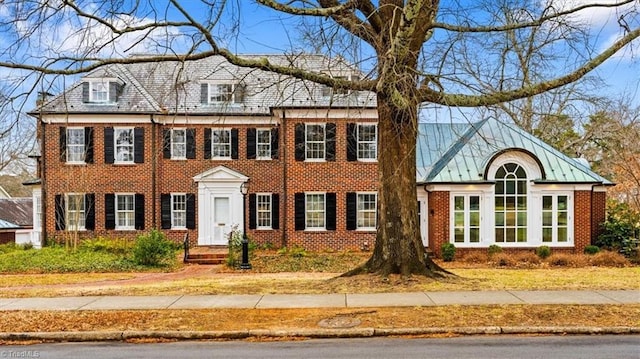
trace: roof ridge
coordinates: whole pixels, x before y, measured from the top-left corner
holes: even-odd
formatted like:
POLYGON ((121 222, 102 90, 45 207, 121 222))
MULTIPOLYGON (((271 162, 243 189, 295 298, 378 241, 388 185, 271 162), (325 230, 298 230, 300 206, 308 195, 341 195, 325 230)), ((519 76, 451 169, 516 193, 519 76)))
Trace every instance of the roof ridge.
POLYGON ((469 127, 459 138, 433 165, 431 170, 424 180, 428 182, 433 179, 451 160, 464 146, 470 139, 488 120, 490 118, 487 118, 474 123, 470 122, 469 127))

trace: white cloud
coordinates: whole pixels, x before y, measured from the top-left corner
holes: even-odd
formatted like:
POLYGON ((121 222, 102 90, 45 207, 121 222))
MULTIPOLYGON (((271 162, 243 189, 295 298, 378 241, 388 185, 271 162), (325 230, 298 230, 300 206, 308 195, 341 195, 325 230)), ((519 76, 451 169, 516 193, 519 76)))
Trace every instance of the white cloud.
MULTIPOLYGON (((633 2, 624 6, 614 7, 592 7, 581 10, 571 15, 572 19, 588 24, 593 27, 611 26, 613 25, 617 26, 617 22, 620 16, 628 12, 635 7, 637 7, 637 2, 633 2)), ((620 2, 622 0, 548 0, 548 4, 559 11, 563 11, 573 9, 584 5, 593 4, 606 4, 608 5, 620 2)))

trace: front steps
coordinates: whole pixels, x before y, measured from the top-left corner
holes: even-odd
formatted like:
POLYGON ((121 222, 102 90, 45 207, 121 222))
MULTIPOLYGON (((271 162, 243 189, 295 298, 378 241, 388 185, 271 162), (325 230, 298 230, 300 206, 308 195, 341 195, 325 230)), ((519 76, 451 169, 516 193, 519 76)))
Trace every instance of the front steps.
POLYGON ((185 263, 205 265, 215 265, 224 264, 226 261, 228 253, 227 247, 218 247, 200 246, 190 248, 187 256, 184 261, 185 263))

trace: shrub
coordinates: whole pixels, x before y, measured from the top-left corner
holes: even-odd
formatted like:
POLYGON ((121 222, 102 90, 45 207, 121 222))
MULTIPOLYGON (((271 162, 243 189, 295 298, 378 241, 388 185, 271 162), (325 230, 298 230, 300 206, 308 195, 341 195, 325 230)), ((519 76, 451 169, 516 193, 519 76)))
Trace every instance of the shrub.
POLYGON ((445 262, 450 262, 454 260, 455 256, 456 249, 454 244, 452 243, 444 243, 441 247, 442 253, 442 257, 445 262))
POLYGON ((592 266, 613 267, 624 267, 630 265, 629 260, 622 255, 618 253, 610 251, 602 251, 589 257, 589 262, 592 266))
POLYGON ((495 254, 502 253, 503 249, 499 245, 493 244, 488 247, 488 254, 489 256, 493 256, 495 254))
POLYGON ((176 258, 175 253, 178 247, 176 244, 166 239, 165 235, 161 232, 153 228, 148 234, 143 235, 139 235, 136 239, 133 249, 133 257, 136 264, 147 266, 159 266, 170 263, 171 260, 175 261, 176 258))
POLYGON ((552 255, 548 258, 548 262, 551 266, 574 267, 578 268, 587 266, 588 262, 585 256, 580 254, 576 255, 576 254, 557 253, 552 255))
POLYGON ((585 247, 584 252, 584 253, 589 255, 593 255, 599 252, 600 250, 601 249, 597 246, 593 245, 589 245, 585 247))
POLYGON ((638 223, 640 223, 640 213, 632 209, 628 204, 610 200, 607 204, 607 219, 602 225, 602 232, 597 238, 596 243, 599 247, 611 250, 619 250, 626 254, 630 254, 633 250, 634 242, 639 236, 640 229, 638 223))
POLYGON ((511 267, 515 266, 516 263, 514 259, 509 255, 505 253, 497 253, 491 257, 491 263, 496 266, 503 267, 511 267))
POLYGON ((228 255, 226 261, 227 267, 235 267, 239 265, 241 261, 243 233, 239 230, 237 225, 235 225, 229 234, 228 245, 228 255))
POLYGON ((489 259, 488 255, 486 253, 474 252, 476 251, 465 254, 462 258, 462 261, 466 263, 475 264, 480 264, 487 263, 489 259))
POLYGON ((98 237, 93 239, 89 239, 82 241, 79 247, 81 250, 97 252, 102 252, 115 254, 120 255, 126 255, 131 253, 133 245, 132 241, 124 239, 113 239, 102 237, 98 237))
POLYGON ((551 250, 550 247, 546 246, 541 246, 537 248, 536 249, 536 255, 542 259, 548 258, 551 254, 551 250))
POLYGON ((0 254, 12 252, 16 250, 17 249, 15 244, 13 243, 6 243, 8 244, 4 244, 0 245, 0 254))
POLYGON ((513 260, 517 267, 525 267, 525 268, 538 266, 542 262, 539 256, 531 252, 520 252, 513 255, 513 260))

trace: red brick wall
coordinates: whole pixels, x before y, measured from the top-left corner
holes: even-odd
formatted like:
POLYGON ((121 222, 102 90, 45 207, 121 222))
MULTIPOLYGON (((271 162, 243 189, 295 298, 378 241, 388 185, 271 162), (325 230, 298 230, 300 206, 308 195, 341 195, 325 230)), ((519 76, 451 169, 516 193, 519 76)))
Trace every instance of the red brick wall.
POLYGON ((585 247, 591 243, 592 229, 592 205, 591 207, 592 199, 591 197, 592 191, 574 191, 574 249, 575 253, 583 253, 585 247))
POLYGON ((606 219, 606 192, 592 192, 592 212, 591 235, 591 244, 595 244, 595 242, 602 231, 601 225, 606 219))
POLYGON ((295 124, 300 123, 310 123, 315 121, 299 119, 287 119, 284 126, 283 137, 286 150, 285 159, 287 167, 286 171, 286 185, 287 201, 283 209, 286 214, 286 237, 288 246, 297 245, 311 250, 332 249, 340 250, 345 249, 360 249, 366 241, 371 249, 375 241, 375 232, 346 231, 346 192, 377 191, 377 163, 357 162, 348 162, 346 158, 347 148, 346 138, 347 122, 354 122, 345 119, 316 121, 323 123, 332 122, 336 123, 336 160, 324 162, 304 162, 295 160, 295 124), (295 231, 294 193, 306 191, 331 192, 336 193, 336 230, 316 232, 308 231, 295 231))
POLYGON ((449 242, 450 194, 448 191, 434 191, 428 193, 428 222, 429 248, 436 257, 441 257, 441 244, 449 242))

